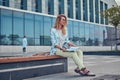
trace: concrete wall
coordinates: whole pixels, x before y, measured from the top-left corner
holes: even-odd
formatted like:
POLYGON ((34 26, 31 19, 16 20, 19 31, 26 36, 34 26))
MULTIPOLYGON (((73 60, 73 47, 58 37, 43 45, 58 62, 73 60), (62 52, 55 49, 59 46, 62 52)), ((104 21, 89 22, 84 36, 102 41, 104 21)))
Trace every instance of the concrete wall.
MULTIPOLYGON (((110 47, 112 46, 80 46, 80 49, 84 51, 108 51, 115 50, 115 47, 114 46, 110 47)), ((22 53, 22 46, 0 46, 0 53, 22 53)), ((36 52, 34 53, 41 52, 49 52, 50 50, 50 46, 28 46, 27 48, 27 52, 36 52)), ((120 47, 117 48, 120 50, 120 47)))
MULTIPOLYGON (((22 53, 22 46, 0 46, 0 53, 22 53)), ((27 52, 49 52, 50 51, 50 47, 48 46, 28 46, 27 48, 27 52)))

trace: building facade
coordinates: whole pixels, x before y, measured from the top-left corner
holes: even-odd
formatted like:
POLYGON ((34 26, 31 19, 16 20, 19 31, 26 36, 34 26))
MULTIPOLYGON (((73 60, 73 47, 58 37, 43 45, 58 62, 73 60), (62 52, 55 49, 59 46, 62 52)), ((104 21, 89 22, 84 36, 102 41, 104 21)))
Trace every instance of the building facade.
MULTIPOLYGON (((101 17, 100 13, 109 8, 113 6, 112 5, 116 6, 117 5, 115 1, 113 0, 0 0, 0 46, 1 52, 4 52, 4 48, 12 46, 12 48, 13 48, 21 46, 22 44, 22 39, 24 35, 27 37, 28 41, 28 46, 32 46, 36 47, 41 46, 49 46, 51 45, 50 38, 50 30, 54 25, 55 20, 57 15, 60 14, 65 14, 68 18, 68 25, 69 39, 79 46, 90 46, 88 47, 94 46, 98 47, 99 46, 108 46, 115 45, 115 40, 114 42, 115 36, 115 31, 113 26, 109 25, 108 21, 102 17, 101 17)), ((21 51, 17 49, 18 48, 16 48, 16 51, 21 51)), ((120 29, 118 29, 118 33, 120 32, 120 29)), ((118 39, 120 37, 118 34, 118 39)))

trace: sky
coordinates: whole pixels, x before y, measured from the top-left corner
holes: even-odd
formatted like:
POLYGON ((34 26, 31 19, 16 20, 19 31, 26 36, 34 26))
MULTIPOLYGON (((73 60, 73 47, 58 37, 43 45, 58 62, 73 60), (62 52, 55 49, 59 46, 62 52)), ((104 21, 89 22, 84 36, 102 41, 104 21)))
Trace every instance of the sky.
POLYGON ((120 6, 120 0, 115 0, 119 6, 120 6))

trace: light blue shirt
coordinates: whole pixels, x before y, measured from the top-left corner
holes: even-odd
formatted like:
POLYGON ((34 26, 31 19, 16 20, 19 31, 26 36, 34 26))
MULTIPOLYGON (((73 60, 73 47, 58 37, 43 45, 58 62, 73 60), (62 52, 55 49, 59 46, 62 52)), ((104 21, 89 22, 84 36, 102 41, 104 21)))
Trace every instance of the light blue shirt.
MULTIPOLYGON (((50 52, 50 55, 54 55, 58 49, 59 48, 55 48, 56 45, 59 45, 59 47, 61 43, 60 44, 60 39, 61 37, 58 32, 59 31, 54 28, 52 28, 51 31, 51 40, 52 44, 50 52)), ((69 43, 69 41, 67 31, 66 30, 66 35, 65 35, 63 40, 62 38, 63 41, 61 42, 66 42, 69 43)))

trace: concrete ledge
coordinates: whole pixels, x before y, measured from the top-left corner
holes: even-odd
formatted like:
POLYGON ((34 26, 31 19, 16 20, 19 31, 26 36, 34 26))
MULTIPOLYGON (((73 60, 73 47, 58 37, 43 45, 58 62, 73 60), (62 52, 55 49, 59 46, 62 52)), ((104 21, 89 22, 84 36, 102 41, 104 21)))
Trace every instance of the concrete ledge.
POLYGON ((0 63, 4 63, 17 62, 28 61, 41 60, 53 59, 58 58, 63 58, 63 57, 55 55, 53 56, 46 56, 42 55, 40 56, 30 56, 16 57, 10 57, 0 58, 0 63))
POLYGON ((32 56, 28 57, 30 56, 26 56, 24 57, 14 57, 4 58, 0 58, 0 79, 3 80, 22 80, 27 78, 36 77, 44 75, 53 74, 57 73, 66 72, 68 71, 67 62, 67 58, 66 58, 59 56, 32 56))
POLYGON ((88 52, 84 52, 85 55, 113 55, 120 56, 120 51, 92 51, 88 52))

